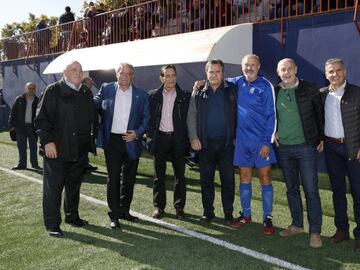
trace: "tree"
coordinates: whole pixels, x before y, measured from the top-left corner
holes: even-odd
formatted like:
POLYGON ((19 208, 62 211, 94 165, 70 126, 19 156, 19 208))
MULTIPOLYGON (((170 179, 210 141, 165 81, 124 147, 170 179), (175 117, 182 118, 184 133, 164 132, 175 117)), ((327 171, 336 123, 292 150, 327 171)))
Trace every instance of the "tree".
POLYGON ((44 19, 47 25, 50 26, 56 25, 58 18, 55 16, 51 16, 50 18, 43 14, 38 17, 31 13, 29 13, 28 21, 24 21, 20 23, 17 22, 11 23, 6 24, 1 30, 1 34, 2 38, 12 37, 23 34, 27 32, 29 32, 34 31, 37 23, 42 19, 44 19))

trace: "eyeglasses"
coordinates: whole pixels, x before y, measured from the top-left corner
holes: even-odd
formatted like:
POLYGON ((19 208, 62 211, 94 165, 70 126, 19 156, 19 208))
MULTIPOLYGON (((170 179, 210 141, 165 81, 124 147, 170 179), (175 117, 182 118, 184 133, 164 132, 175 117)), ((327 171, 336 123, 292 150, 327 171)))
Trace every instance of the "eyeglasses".
POLYGON ((286 96, 286 100, 289 102, 293 101, 292 100, 288 89, 285 89, 284 91, 286 96))

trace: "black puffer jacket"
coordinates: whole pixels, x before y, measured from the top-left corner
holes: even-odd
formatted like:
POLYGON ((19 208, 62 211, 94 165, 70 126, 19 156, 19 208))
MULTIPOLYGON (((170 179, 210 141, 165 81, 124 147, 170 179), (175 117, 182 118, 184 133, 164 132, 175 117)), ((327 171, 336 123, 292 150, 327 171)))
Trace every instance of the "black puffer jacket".
MULTIPOLYGON (((313 83, 305 80, 300 79, 298 87, 295 91, 295 95, 298 108, 303 129, 306 145, 310 146, 314 146, 318 145, 323 138, 324 134, 324 119, 323 108, 320 95, 317 89, 313 83)), ((275 89, 276 99, 281 88, 282 87, 276 85, 275 89)))
MULTIPOLYGON (((176 98, 174 104, 172 118, 173 118, 174 132, 176 148, 176 154, 179 155, 184 154, 188 150, 189 144, 186 119, 187 119, 187 115, 191 93, 184 92, 177 84, 176 86, 176 98)), ((162 91, 163 93, 163 84, 157 89, 152 90, 149 92, 150 100, 150 117, 149 130, 147 135, 151 140, 152 142, 156 139, 158 132, 160 124, 162 112, 163 98, 162 91)), ((155 144, 150 142, 149 150, 153 154, 155 150, 154 147, 155 144)))
MULTIPOLYGON (((16 128, 18 132, 22 132, 25 128, 25 117, 27 102, 26 98, 26 94, 22 94, 16 98, 14 103, 12 107, 9 119, 9 123, 10 127, 14 127, 16 128)), ((34 99, 32 105, 32 124, 34 121, 35 115, 38 102, 38 97, 34 96, 34 99)), ((35 128, 34 131, 35 133, 35 128)))
MULTIPOLYGON (((345 91, 343 95, 341 101, 341 113, 344 131, 346 147, 348 151, 348 155, 350 159, 354 159, 360 149, 360 87, 358 86, 347 83, 345 87, 345 91)), ((329 92, 329 87, 324 87, 319 90, 321 94, 323 105, 325 109, 325 103, 326 97, 329 92)))
MULTIPOLYGON (((75 91, 66 85, 65 81, 61 80, 50 85, 45 89, 40 98, 34 122, 37 134, 39 135, 41 145, 39 153, 44 154, 44 145, 51 142, 56 144, 58 159, 66 161, 77 161, 79 157, 78 136, 77 132, 78 130, 77 111, 75 99, 74 95, 75 91)), ((95 153, 95 143, 94 139, 97 135, 98 121, 97 115, 92 95, 87 87, 83 85, 79 91, 82 91, 84 96, 88 101, 88 107, 86 109, 91 118, 91 139, 89 151, 95 153)))

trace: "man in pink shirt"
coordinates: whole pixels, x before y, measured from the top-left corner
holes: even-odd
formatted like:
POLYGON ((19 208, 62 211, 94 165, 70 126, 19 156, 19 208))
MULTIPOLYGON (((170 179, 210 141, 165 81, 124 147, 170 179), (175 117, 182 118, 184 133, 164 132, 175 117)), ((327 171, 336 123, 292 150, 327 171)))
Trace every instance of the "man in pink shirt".
POLYGON ((150 151, 154 157, 154 165, 155 171, 153 191, 153 196, 154 211, 152 217, 160 219, 166 207, 166 190, 165 183, 166 163, 169 158, 172 163, 174 172, 174 200, 173 204, 176 211, 176 218, 183 220, 185 216, 184 211, 186 196, 186 180, 184 175, 185 169, 185 154, 188 148, 189 141, 188 140, 186 119, 190 97, 190 93, 185 93, 178 85, 176 79, 176 69, 174 65, 164 65, 160 71, 160 80, 162 84, 159 88, 149 92, 150 98, 150 122, 148 134, 150 141, 150 151))

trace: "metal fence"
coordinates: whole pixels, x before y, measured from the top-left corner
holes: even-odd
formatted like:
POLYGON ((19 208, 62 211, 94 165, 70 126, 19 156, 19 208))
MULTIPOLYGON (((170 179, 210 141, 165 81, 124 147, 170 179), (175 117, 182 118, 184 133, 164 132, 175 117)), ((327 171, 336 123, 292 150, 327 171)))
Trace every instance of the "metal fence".
POLYGON ((358 26, 357 19, 359 0, 212 0, 154 0, 140 3, 130 6, 125 6, 117 10, 89 16, 83 19, 68 23, 50 27, 1 40, 2 46, 1 61, 40 56, 50 54, 58 54, 69 50, 137 40, 214 28, 243 23, 262 23, 277 20, 282 21, 303 16, 310 16, 342 10, 354 10, 354 21, 358 26))

